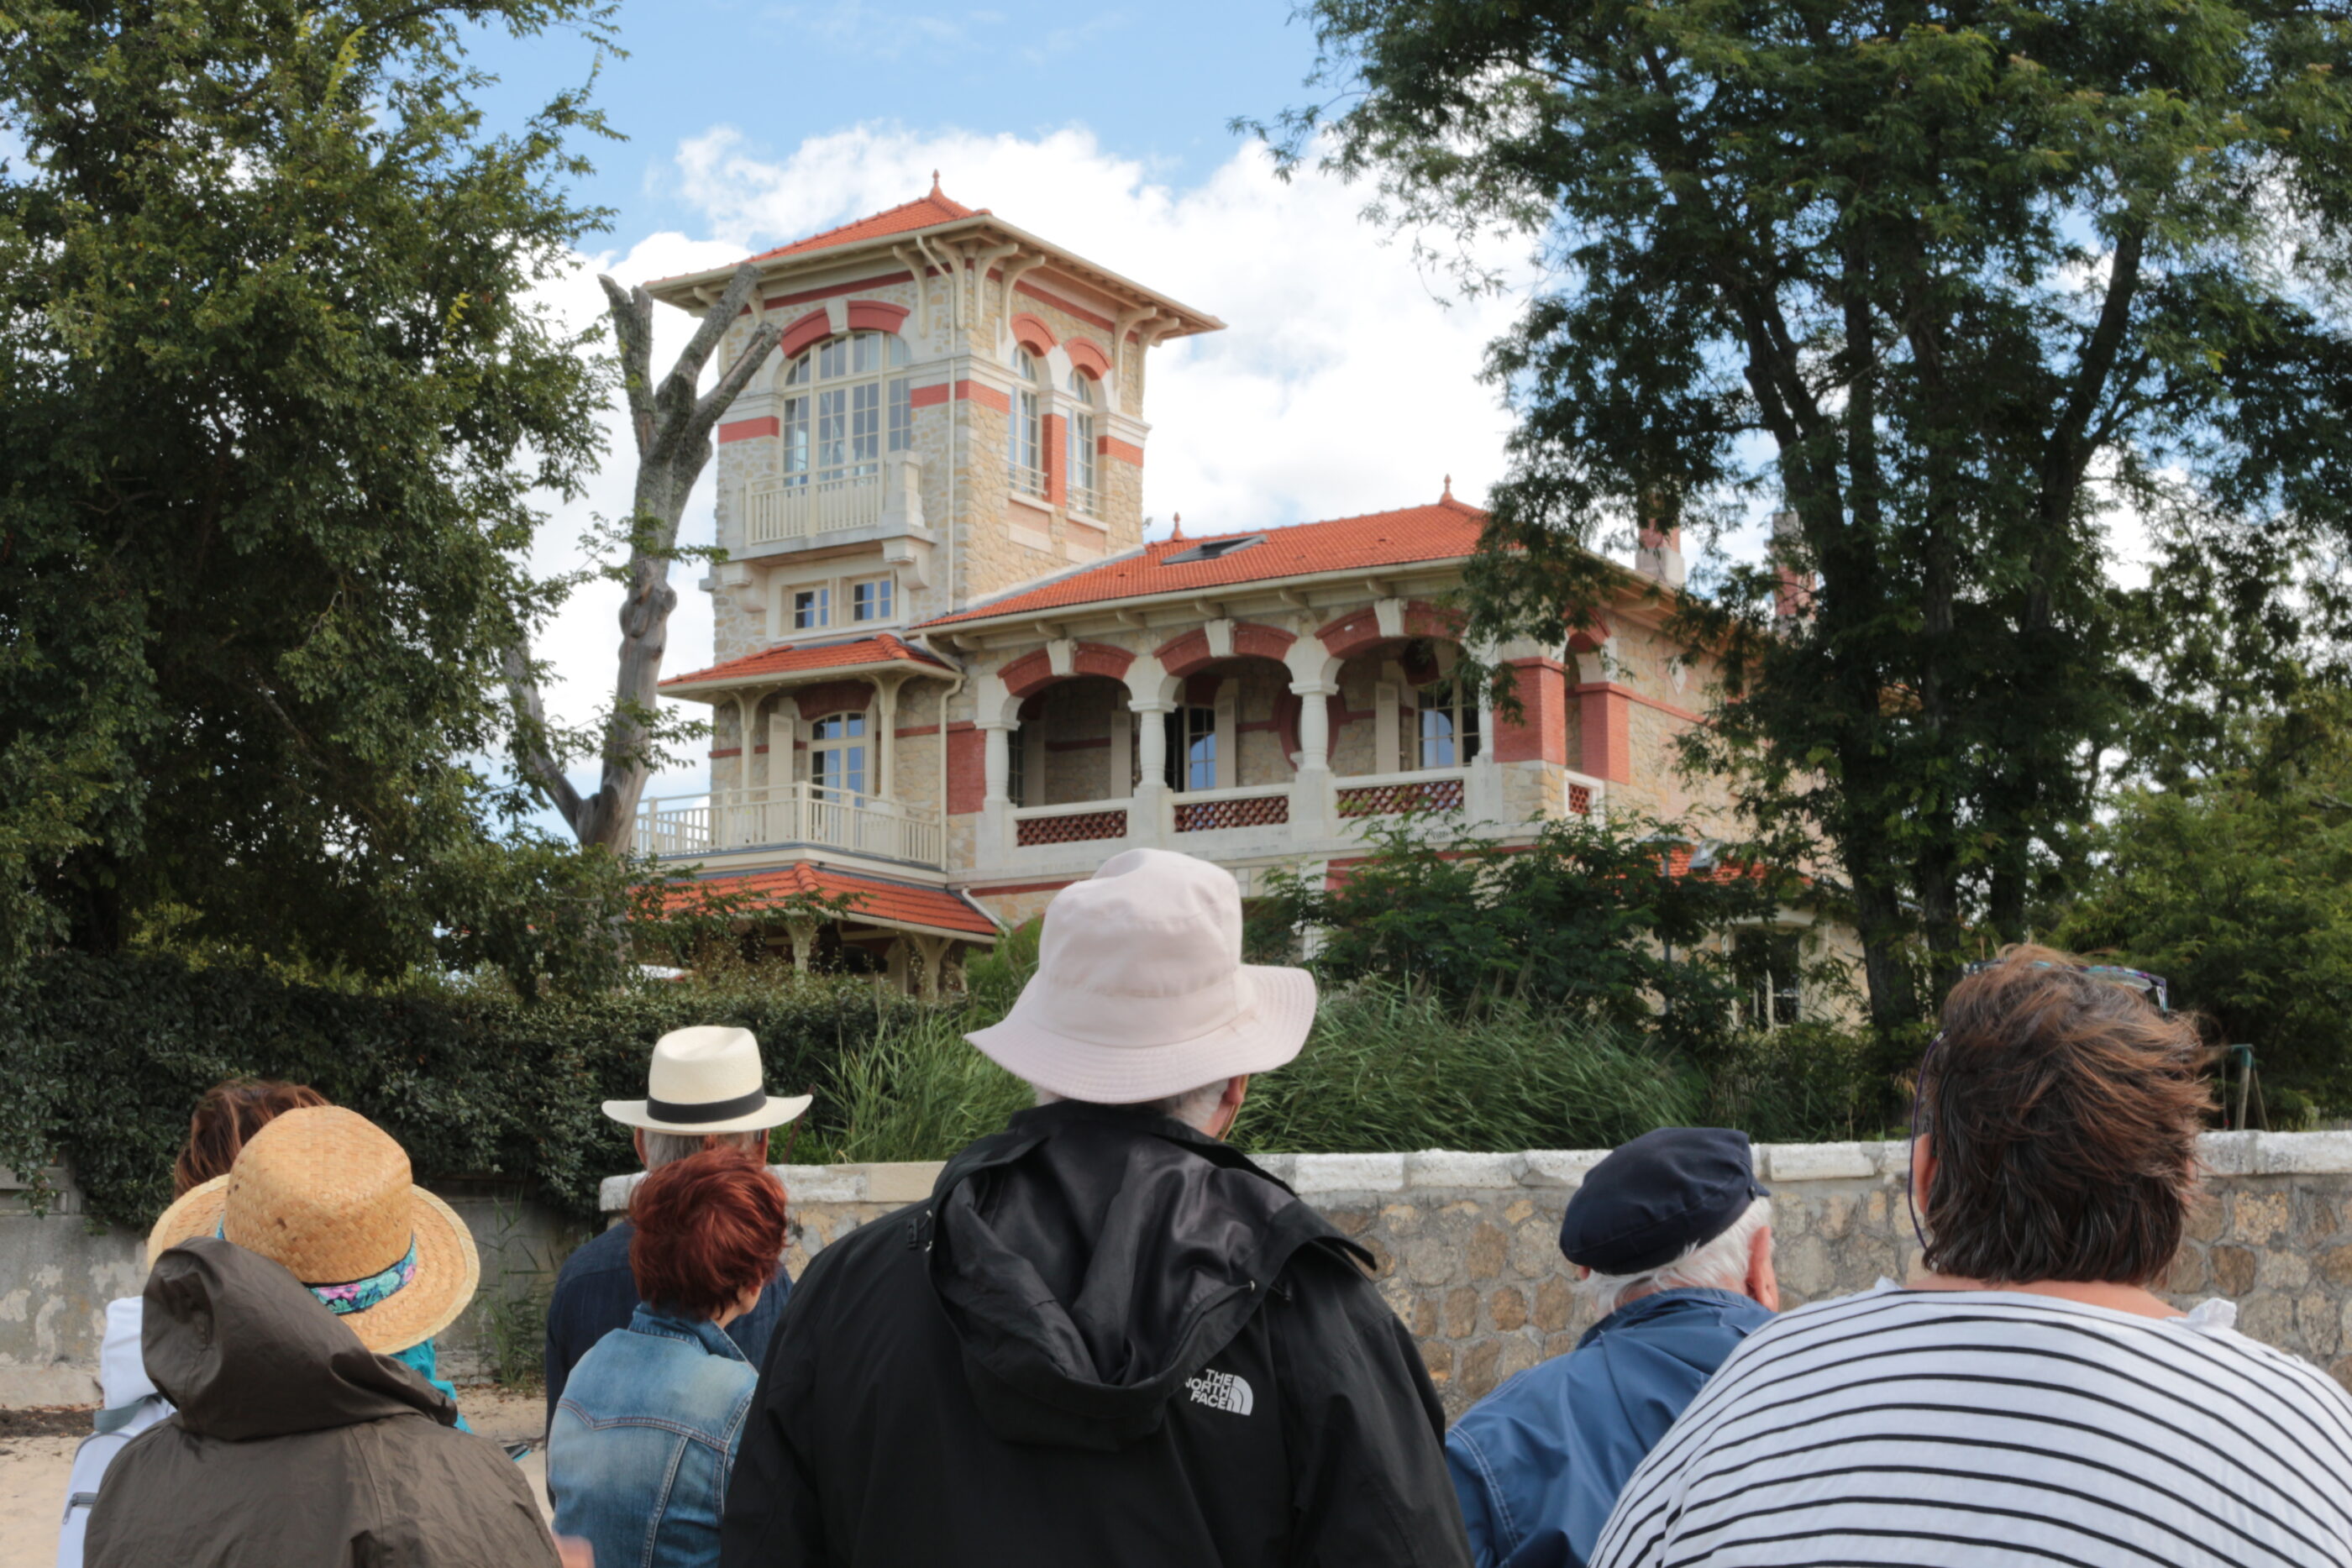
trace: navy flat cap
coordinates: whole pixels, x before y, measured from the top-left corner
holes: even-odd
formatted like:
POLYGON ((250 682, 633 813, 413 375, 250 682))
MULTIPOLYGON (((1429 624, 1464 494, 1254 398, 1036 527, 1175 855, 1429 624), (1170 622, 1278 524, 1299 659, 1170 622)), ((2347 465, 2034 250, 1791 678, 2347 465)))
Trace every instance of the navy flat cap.
POLYGON ((1560 1249, 1570 1262, 1610 1276, 1640 1273, 1670 1263, 1690 1248, 1724 1233, 1766 1189, 1756 1180, 1750 1140, 1738 1131, 1713 1128, 1660 1128, 1635 1138, 1613 1150, 1592 1168, 1568 1204, 1561 1227, 1560 1249))

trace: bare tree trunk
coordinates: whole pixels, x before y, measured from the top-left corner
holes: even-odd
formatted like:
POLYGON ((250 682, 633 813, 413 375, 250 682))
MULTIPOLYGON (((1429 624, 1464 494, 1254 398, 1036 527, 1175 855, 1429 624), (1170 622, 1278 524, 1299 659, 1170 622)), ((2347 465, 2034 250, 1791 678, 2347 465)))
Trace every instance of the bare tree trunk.
POLYGON ((638 459, 614 698, 600 743, 601 779, 595 792, 583 796, 571 785, 549 737, 543 704, 526 639, 520 636, 505 655, 505 673, 518 715, 518 761, 541 795, 564 817, 579 841, 624 851, 629 843, 636 808, 653 760, 651 746, 667 623, 677 597, 667 581, 684 505, 711 454, 713 427, 776 344, 782 328, 762 320, 710 392, 696 396, 700 373, 729 327, 757 294, 759 272, 748 264, 737 269, 720 298, 707 309, 693 338, 657 387, 649 371, 655 301, 642 287, 625 291, 610 277, 598 277, 609 301, 638 459))

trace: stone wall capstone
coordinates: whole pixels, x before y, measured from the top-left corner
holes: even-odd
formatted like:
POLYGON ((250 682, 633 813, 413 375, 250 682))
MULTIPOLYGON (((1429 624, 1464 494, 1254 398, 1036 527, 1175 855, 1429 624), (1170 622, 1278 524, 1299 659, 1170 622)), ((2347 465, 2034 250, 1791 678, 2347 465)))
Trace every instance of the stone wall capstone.
MULTIPOLYGON (((1561 1214, 1570 1194, 1606 1151, 1435 1152, 1256 1156, 1374 1256, 1378 1290, 1415 1336, 1451 1419, 1514 1374, 1570 1349, 1594 1321, 1556 1246, 1561 1214)), ((2352 1387, 2352 1133, 2208 1134, 2200 1144, 2208 1176, 2181 1253, 2160 1293, 2186 1307, 2212 1295, 2235 1301, 2241 1331, 2315 1363, 2352 1387)), ((1870 1288, 1880 1279, 1906 1280, 1919 1259, 1905 1196, 1908 1144, 1870 1143, 1757 1146, 1758 1175, 1773 1192, 1776 1263, 1785 1307, 1870 1288)), ((778 1167, 793 1198, 792 1272, 840 1235, 929 1195, 939 1165, 778 1167)), ((623 1208, 632 1177, 604 1183, 604 1207, 623 1208)))

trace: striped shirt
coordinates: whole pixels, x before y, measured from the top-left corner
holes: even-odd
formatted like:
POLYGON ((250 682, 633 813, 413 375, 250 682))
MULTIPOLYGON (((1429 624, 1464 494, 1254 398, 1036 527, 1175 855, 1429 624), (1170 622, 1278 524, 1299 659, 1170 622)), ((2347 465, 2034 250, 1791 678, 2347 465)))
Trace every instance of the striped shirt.
POLYGON ((2230 1305, 2209 1301, 2187 1317, 2158 1320, 2016 1291, 1905 1291, 1883 1281, 1877 1290, 1792 1311, 1743 1342, 1630 1479, 1595 1549, 1591 1568, 1796 1568, 1797 1564, 2037 1565, 2287 1568, 2352 1564, 2352 1403, 2332 1379, 2304 1362, 2234 1333, 2230 1305))

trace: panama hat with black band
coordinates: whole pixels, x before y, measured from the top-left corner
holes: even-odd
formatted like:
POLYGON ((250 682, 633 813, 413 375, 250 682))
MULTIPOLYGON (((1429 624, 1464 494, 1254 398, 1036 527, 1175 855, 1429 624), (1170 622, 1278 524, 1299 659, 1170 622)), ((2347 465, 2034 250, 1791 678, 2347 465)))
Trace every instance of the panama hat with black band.
POLYGON ((684 1135, 710 1135, 768 1130, 800 1117, 813 1102, 810 1096, 771 1097, 766 1092, 757 1040, 747 1029, 701 1025, 672 1031, 656 1042, 648 1073, 648 1093, 644 1100, 604 1102, 603 1113, 618 1123, 642 1130, 684 1135))

